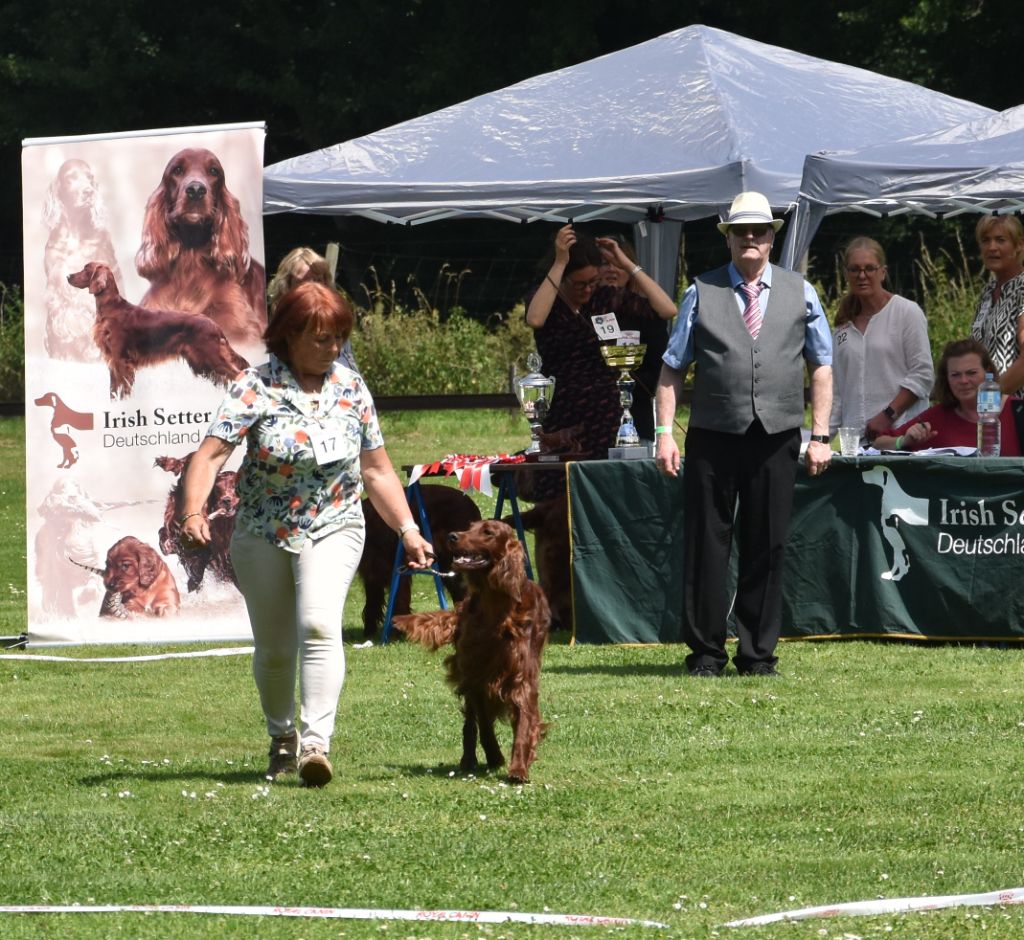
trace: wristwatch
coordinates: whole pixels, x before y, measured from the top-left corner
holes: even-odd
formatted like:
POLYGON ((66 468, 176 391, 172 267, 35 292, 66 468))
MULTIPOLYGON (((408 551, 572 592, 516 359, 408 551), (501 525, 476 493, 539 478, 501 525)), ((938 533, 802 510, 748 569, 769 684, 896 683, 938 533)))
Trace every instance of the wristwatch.
POLYGON ((896 411, 891 405, 887 405, 883 410, 883 414, 891 421, 895 421, 898 413, 896 411))
POLYGON ((825 444, 829 444, 830 440, 829 435, 825 434, 811 434, 809 440, 812 442, 816 442, 825 444))

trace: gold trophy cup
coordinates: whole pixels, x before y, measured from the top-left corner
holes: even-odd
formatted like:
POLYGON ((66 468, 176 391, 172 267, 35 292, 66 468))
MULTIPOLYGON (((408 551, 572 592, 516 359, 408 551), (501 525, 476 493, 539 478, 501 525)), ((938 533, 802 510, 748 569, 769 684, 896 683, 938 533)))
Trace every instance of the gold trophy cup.
POLYGON ((620 403, 623 409, 615 443, 615 448, 624 448, 639 447, 640 441, 630 409, 633 402, 632 391, 636 383, 629 370, 640 366, 646 352, 646 344, 633 345, 601 345, 601 353, 607 365, 620 371, 615 383, 619 390, 620 403))

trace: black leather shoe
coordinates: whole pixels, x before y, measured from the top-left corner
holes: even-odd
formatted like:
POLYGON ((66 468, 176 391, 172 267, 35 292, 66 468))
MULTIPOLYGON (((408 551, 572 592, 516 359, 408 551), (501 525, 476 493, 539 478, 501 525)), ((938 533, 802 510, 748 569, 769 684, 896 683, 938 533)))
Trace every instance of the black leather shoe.
POLYGON ((742 676, 767 677, 780 678, 781 674, 774 665, 766 662, 758 662, 746 669, 740 670, 739 674, 742 676))
POLYGON ((713 666, 704 664, 706 665, 699 665, 689 670, 689 676, 697 678, 716 678, 721 675, 721 671, 713 666))

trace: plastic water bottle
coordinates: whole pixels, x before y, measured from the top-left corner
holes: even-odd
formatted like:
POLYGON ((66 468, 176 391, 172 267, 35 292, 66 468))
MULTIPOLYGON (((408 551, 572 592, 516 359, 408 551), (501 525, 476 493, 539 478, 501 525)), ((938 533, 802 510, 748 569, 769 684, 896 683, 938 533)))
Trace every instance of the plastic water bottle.
POLYGON ((977 436, 977 452, 980 457, 996 457, 1000 455, 1001 434, 1000 415, 1002 402, 1000 388, 991 373, 986 373, 984 382, 978 387, 977 402, 978 421, 977 436))

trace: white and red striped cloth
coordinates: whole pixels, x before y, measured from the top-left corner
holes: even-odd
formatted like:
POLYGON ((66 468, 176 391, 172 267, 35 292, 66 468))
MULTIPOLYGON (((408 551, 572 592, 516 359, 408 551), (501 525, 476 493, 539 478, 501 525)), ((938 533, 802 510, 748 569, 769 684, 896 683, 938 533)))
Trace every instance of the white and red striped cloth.
POLYGON ((410 485, 425 476, 458 475, 460 488, 464 491, 476 490, 488 496, 493 496, 490 467, 494 463, 511 464, 525 462, 525 456, 521 454, 514 455, 502 454, 489 456, 452 454, 432 463, 418 464, 413 466, 410 476, 410 485))

